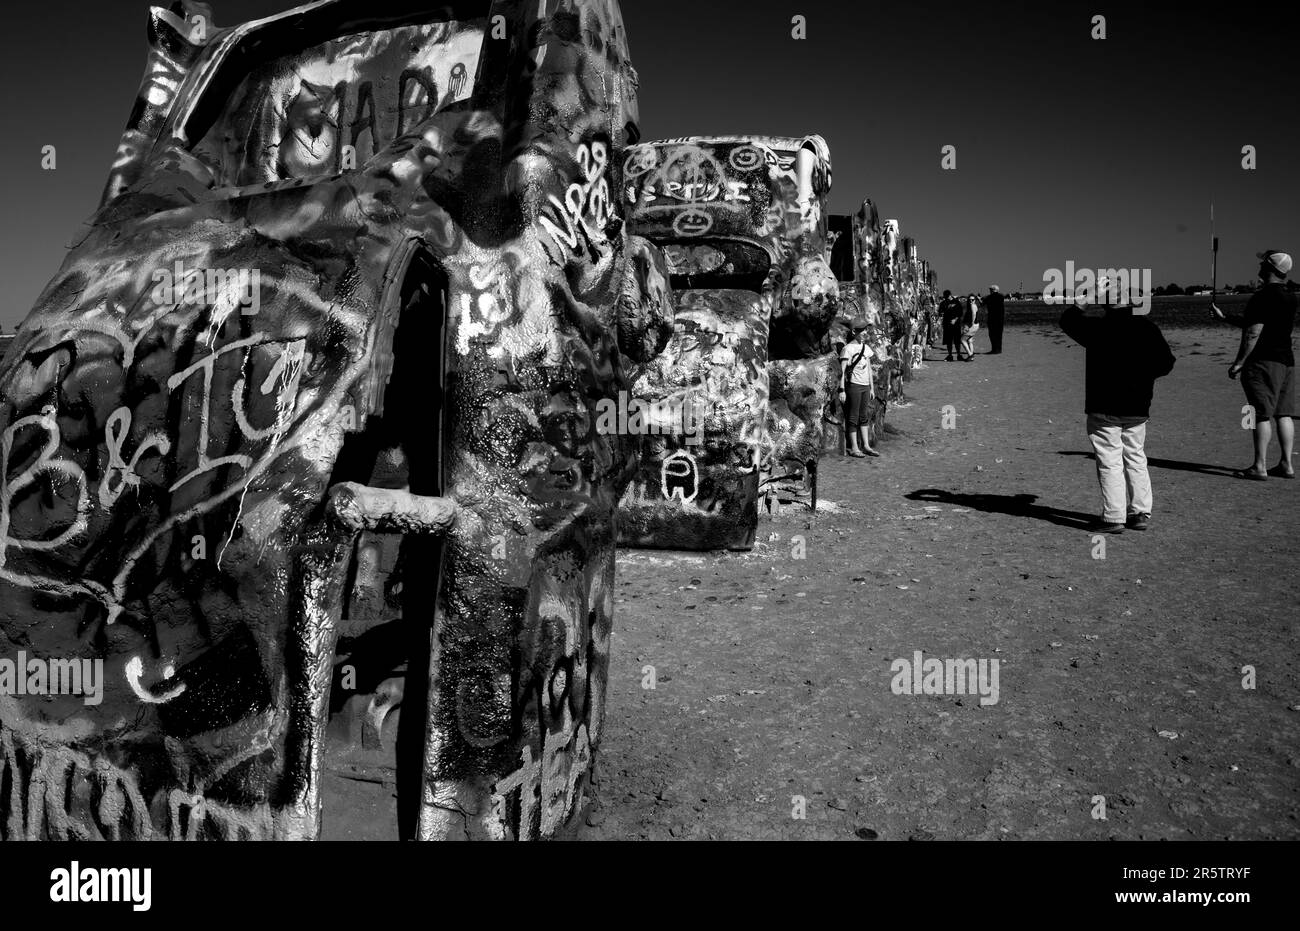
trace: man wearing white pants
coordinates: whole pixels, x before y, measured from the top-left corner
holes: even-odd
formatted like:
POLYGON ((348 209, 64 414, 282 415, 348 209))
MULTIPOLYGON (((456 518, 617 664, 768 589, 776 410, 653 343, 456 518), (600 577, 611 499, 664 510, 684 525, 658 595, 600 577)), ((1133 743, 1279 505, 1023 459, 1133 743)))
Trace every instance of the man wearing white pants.
POLYGON ((1103 317, 1085 317, 1080 306, 1069 307, 1060 318, 1064 332, 1086 348, 1086 407, 1088 435, 1094 450, 1103 506, 1100 521, 1093 527, 1094 532, 1120 533, 1127 529, 1146 531, 1152 514, 1152 493, 1144 447, 1155 380, 1171 372, 1175 359, 1158 327, 1145 316, 1135 314, 1132 304, 1120 306, 1106 306, 1103 317))
POLYGON ((1152 493, 1144 448, 1147 419, 1143 418, 1088 414, 1087 429, 1096 459, 1097 471, 1103 499, 1102 524, 1124 526, 1126 521, 1132 522, 1134 529, 1145 529, 1152 510, 1152 493))

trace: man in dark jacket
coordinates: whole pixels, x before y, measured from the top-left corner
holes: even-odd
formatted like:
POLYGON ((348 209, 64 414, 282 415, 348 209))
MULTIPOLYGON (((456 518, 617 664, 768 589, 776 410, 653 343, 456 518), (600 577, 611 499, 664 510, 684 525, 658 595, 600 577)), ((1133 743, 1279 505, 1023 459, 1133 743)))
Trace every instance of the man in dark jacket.
POLYGON ((989 294, 985 296, 984 301, 987 313, 987 324, 991 346, 990 354, 1000 354, 1002 350, 1002 339, 1004 323, 1004 298, 997 285, 991 285, 989 294))
POLYGON ((953 297, 950 290, 944 290, 943 299, 939 307, 939 314, 942 322, 943 338, 948 353, 946 361, 954 361, 954 351, 958 351, 961 340, 962 320, 964 309, 963 302, 953 297))
POLYGON ((1095 531, 1118 534, 1127 528, 1146 531, 1152 510, 1152 495, 1144 446, 1155 379, 1168 374, 1176 361, 1157 325, 1128 306, 1107 306, 1104 317, 1085 317, 1081 308, 1073 305, 1063 313, 1060 324, 1065 333, 1086 348, 1086 399, 1087 429, 1095 454, 1097 472, 1103 498, 1103 513, 1095 531))

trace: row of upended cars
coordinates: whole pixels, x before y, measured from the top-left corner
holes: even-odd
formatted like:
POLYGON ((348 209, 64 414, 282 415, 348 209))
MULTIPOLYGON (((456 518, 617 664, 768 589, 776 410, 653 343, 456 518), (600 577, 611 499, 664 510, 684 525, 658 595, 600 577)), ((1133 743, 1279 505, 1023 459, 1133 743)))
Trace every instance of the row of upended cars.
POLYGON ((854 218, 827 216, 831 156, 821 137, 725 136, 639 143, 635 76, 615 0, 454 1, 436 10, 413 0, 327 0, 236 27, 218 28, 207 4, 183 0, 150 11, 147 69, 100 205, 0 361, 0 839, 540 838, 565 833, 593 796, 605 714, 616 546, 743 550, 753 545, 762 502, 798 496, 815 507, 817 459, 839 447, 836 346, 857 314, 871 320, 882 400, 897 396, 915 358, 915 324, 933 303, 933 274, 868 201, 854 218))

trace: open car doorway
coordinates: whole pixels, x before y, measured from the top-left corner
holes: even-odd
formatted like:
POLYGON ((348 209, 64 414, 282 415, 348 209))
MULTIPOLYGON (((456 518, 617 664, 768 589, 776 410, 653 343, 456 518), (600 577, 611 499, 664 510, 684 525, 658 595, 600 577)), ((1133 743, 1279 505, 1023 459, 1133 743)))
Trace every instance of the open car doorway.
MULTIPOLYGON (((358 536, 349 565, 331 687, 329 723, 322 770, 322 840, 413 840, 418 820, 429 684, 430 645, 443 571, 444 537, 367 531, 358 536)), ((413 495, 437 497, 443 495, 445 438, 447 278, 427 251, 415 250, 398 291, 400 314, 392 346, 393 364, 381 416, 372 418, 365 431, 348 438, 331 483, 354 481, 373 488, 409 491, 413 495)))

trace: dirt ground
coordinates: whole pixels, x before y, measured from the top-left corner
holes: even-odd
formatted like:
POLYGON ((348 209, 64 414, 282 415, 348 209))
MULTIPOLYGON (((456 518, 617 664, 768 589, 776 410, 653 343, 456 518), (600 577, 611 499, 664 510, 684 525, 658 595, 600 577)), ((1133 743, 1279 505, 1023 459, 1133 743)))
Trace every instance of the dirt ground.
POLYGON ((1232 328, 1166 329, 1178 365, 1158 386, 1148 438, 1155 503, 1151 531, 1107 538, 1102 560, 1085 525, 1101 507, 1082 416, 1083 351, 1048 326, 1009 329, 1003 356, 990 356, 982 333, 973 364, 930 362, 908 386, 909 403, 892 409, 881 460, 824 460, 820 512, 788 509, 760 526, 758 550, 742 555, 625 551, 620 556, 607 721, 595 803, 577 836, 592 839, 1109 839, 1300 838, 1300 678, 1297 667, 1297 481, 1243 482, 1226 474, 1251 459, 1240 386, 1225 376, 1237 339, 1232 328), (977 696, 894 695, 890 663, 919 651, 928 657, 1000 659, 999 702, 982 706, 977 696), (943 406, 957 409, 956 429, 942 429, 943 406), (806 538, 805 559, 794 559, 795 536, 806 538), (796 795, 806 799, 806 819, 795 818, 796 795), (1254 688, 1243 687, 1245 666, 1254 667, 1254 688))

